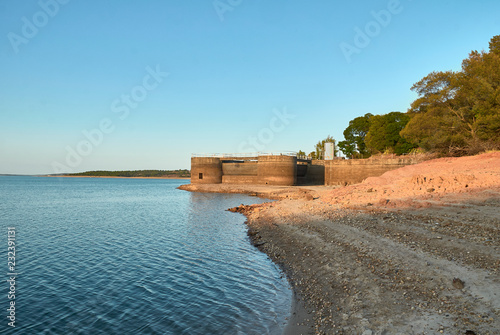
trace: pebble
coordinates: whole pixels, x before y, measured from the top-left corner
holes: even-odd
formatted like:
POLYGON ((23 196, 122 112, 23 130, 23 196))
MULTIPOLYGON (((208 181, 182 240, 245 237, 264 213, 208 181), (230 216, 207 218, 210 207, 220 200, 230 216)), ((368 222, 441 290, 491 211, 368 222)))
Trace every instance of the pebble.
MULTIPOLYGON (((294 287, 303 294, 303 300, 310 302, 313 316, 306 324, 315 327, 317 334, 331 334, 335 327, 337 332, 344 328, 347 334, 379 334, 384 324, 379 325, 378 313, 370 310, 371 298, 364 303, 363 298, 370 286, 380 290, 380 298, 389 293, 383 309, 405 315, 414 315, 416 309, 433 314, 439 319, 449 316, 456 324, 448 329, 438 328, 437 333, 463 334, 468 327, 478 326, 474 312, 477 308, 466 295, 458 295, 451 287, 460 288, 460 282, 454 283, 438 262, 422 259, 414 264, 380 252, 392 250, 373 244, 377 237, 385 238, 403 246, 409 246, 417 252, 424 251, 435 257, 452 262, 472 263, 479 268, 497 271, 499 262, 492 262, 490 256, 473 249, 465 249, 460 239, 488 246, 496 241, 495 237, 487 244, 478 238, 489 237, 490 231, 479 224, 469 227, 465 215, 462 222, 446 218, 443 222, 430 215, 424 220, 425 215, 371 212, 359 218, 355 212, 330 212, 328 218, 337 224, 367 235, 370 239, 353 242, 351 234, 341 232, 337 236, 332 229, 298 218, 280 231, 269 240, 267 228, 261 234, 268 242, 266 254, 272 248, 276 257, 280 253, 280 261, 292 270, 290 276, 294 287), (336 259, 325 250, 318 248, 322 246, 326 249, 338 252, 346 260, 336 259), (434 271, 438 276, 428 274, 434 271), (456 241, 450 237, 458 236, 456 241)), ((496 322, 491 320, 489 325, 474 330, 486 334, 496 322)), ((472 288, 475 283, 471 281, 466 284, 472 288)))

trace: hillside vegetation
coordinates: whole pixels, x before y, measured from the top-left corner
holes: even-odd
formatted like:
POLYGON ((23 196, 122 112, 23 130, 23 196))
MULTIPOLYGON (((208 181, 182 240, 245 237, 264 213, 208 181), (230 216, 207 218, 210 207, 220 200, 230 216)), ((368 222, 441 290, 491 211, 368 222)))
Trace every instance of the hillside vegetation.
POLYGON ((144 178, 146 177, 167 178, 165 177, 174 178, 190 178, 190 170, 183 169, 181 170, 146 170, 124 171, 89 171, 80 173, 68 174, 68 176, 73 176, 106 177, 140 177, 144 178))
POLYGON ((489 51, 472 51, 462 63, 462 69, 458 71, 434 71, 410 87, 418 96, 406 113, 392 112, 382 115, 373 115, 369 113, 351 120, 344 132, 345 140, 338 143, 338 148, 349 158, 365 158, 378 153, 387 153, 404 154, 412 152, 430 152, 448 156, 457 156, 472 155, 489 150, 500 149, 500 34, 490 40, 489 51))

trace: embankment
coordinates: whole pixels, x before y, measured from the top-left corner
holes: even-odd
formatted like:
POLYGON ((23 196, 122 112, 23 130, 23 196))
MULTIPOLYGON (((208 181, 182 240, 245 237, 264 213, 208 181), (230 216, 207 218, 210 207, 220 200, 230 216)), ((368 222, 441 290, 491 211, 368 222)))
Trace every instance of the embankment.
POLYGON ((232 209, 246 214, 251 241, 283 269, 296 293, 312 316, 302 329, 302 333, 339 334, 495 334, 500 327, 500 153, 496 152, 472 157, 438 159, 388 172, 380 177, 369 179, 360 184, 335 189, 324 187, 279 189, 265 195, 256 189, 254 194, 268 197, 274 194, 280 201, 232 209))

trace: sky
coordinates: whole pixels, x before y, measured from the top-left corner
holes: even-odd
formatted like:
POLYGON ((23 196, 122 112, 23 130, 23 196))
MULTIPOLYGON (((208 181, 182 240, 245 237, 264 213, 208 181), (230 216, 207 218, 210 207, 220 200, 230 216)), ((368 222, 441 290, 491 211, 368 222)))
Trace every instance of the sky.
POLYGON ((473 50, 488 50, 488 41, 500 32, 500 2, 496 0, 467 1, 387 0, 382 1, 286 0, 267 1, 261 0, 46 0, 32 1, 0 0, 0 174, 42 174, 96 170, 189 169, 191 154, 217 153, 313 151, 315 143, 329 135, 340 141, 350 120, 366 113, 383 114, 393 111, 406 112, 416 95, 409 88, 432 71, 460 70, 462 60, 473 50))

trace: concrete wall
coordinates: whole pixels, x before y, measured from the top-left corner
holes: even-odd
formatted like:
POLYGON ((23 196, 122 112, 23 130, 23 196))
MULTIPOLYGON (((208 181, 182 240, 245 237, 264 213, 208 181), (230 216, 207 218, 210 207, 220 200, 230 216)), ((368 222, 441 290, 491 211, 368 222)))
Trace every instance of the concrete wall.
POLYGON ((248 161, 235 163, 233 162, 224 162, 223 160, 222 166, 223 176, 230 176, 228 175, 235 176, 239 175, 242 176, 258 176, 258 162, 248 161))
POLYGON ((257 184, 280 185, 284 186, 299 185, 346 185, 358 183, 369 177, 379 176, 388 171, 408 165, 421 162, 414 157, 401 156, 397 157, 377 157, 366 159, 322 161, 318 160, 297 163, 297 158, 292 156, 260 156, 249 159, 224 159, 209 157, 192 157, 191 162, 191 184, 202 183, 257 184))
POLYGON ((258 171, 259 183, 263 184, 289 186, 296 185, 297 179, 297 158, 294 156, 283 156, 259 156, 258 161, 258 171))
POLYGON ((195 184, 198 183, 209 184, 213 184, 222 183, 222 163, 219 158, 205 157, 191 157, 191 183, 195 184))
POLYGON ((297 181, 297 185, 324 185, 325 175, 325 169, 323 160, 313 160, 304 165, 299 164, 298 166, 297 181), (304 173, 300 173, 298 169, 302 169, 305 168, 304 173))
POLYGON ((308 164, 306 163, 302 163, 302 162, 297 164, 297 176, 298 178, 305 177, 308 171, 308 164))
POLYGON ((297 160, 295 156, 259 156, 258 158, 236 159, 225 159, 209 157, 192 157, 191 162, 191 183, 195 184, 198 183, 215 184, 219 183, 238 184, 257 184, 280 185, 287 186, 296 185, 297 179, 297 160))
POLYGON ((321 160, 312 160, 310 165, 308 167, 308 172, 306 176, 306 182, 307 184, 318 185, 324 185, 325 183, 325 161, 321 160))
POLYGON ((388 158, 383 158, 379 157, 364 159, 341 160, 325 161, 325 185, 348 185, 362 182, 365 178, 379 176, 388 171, 396 169, 407 165, 419 163, 419 162, 416 158, 412 157, 398 156, 400 157, 388 158))
POLYGON ((259 184, 259 178, 258 176, 240 175, 223 175, 222 178, 222 183, 227 184, 259 184))

